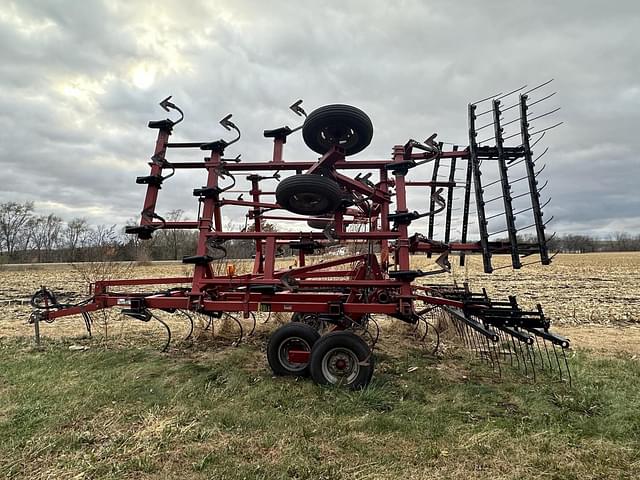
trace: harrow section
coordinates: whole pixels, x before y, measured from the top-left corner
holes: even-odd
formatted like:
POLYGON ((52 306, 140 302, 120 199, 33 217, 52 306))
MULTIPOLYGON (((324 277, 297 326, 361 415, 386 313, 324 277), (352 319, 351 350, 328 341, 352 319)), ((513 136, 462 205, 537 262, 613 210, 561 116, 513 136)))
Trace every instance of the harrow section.
POLYGON ((411 139, 393 147, 391 159, 353 159, 349 157, 366 149, 373 137, 373 123, 363 111, 348 105, 325 105, 307 115, 299 100, 290 108, 305 121, 295 129, 286 126, 264 131, 264 136, 274 142, 270 161, 240 161, 240 157, 226 157, 226 151, 240 139, 240 131, 229 114, 219 123, 236 136, 230 140, 182 143, 168 141, 175 128, 184 118, 182 110, 167 98, 160 105, 167 111, 176 111, 180 118, 148 122, 158 133, 148 175, 135 180, 147 188, 139 225, 127 227, 126 231, 144 241, 160 229, 196 229, 200 235, 195 255, 183 257, 183 263, 193 265, 192 277, 96 281, 87 300, 74 305, 61 305, 44 287, 34 295, 32 321, 36 324, 69 315, 81 315, 90 330, 92 312, 118 306, 124 315, 143 321, 156 319, 166 327, 170 344, 171 330, 153 311, 180 312, 189 320, 193 332, 193 315, 203 315, 210 319, 226 316, 235 321, 243 333, 239 316, 255 319, 255 312, 291 312, 292 322, 273 332, 268 347, 268 361, 276 375, 310 375, 318 383, 340 383, 356 389, 366 386, 373 376, 374 349, 379 333, 374 315, 386 315, 418 326, 436 312, 447 317, 464 343, 501 372, 501 363, 515 364, 526 373, 553 368, 570 380, 565 353, 570 342, 549 330, 550 324, 539 305, 533 312, 521 309, 514 296, 504 303, 453 285, 424 285, 420 278, 450 272, 450 255, 459 255, 462 266, 467 255, 481 254, 485 272, 493 272, 492 255, 509 255, 514 269, 524 266, 521 258, 538 253, 541 264, 550 264, 540 187, 537 178, 540 172, 533 149, 548 127, 530 131, 530 123, 555 111, 531 117, 527 110, 552 95, 530 102, 530 94, 547 84, 531 89, 522 88, 504 95, 499 94, 468 106, 469 144, 465 148, 455 144, 447 151, 434 134, 422 142, 411 139), (161 185, 183 169, 205 171, 206 181, 192 190, 198 204, 197 218, 190 221, 167 221, 155 211, 161 185), (251 273, 239 274, 225 258, 227 241, 251 241, 256 247, 251 273), (283 153, 288 137, 300 129, 308 147, 322 156, 314 160, 285 161, 283 153), (190 149, 206 152, 205 160, 185 162, 168 160, 173 149, 190 149), (223 231, 223 219, 244 210, 247 226, 239 231, 223 231), (433 269, 426 271, 411 267, 412 254, 437 255, 433 269), (429 194, 426 212, 408 209, 415 196, 407 193, 415 187, 429 194), (296 253, 296 266, 278 269, 275 258, 285 247, 296 253), (409 180, 409 175, 431 166, 430 180, 409 180), (135 287, 155 288, 154 293, 123 293, 120 289, 135 287), (492 126, 493 137, 478 141, 479 132, 492 126), (331 258, 313 256, 337 248, 342 253, 331 258), (280 231, 265 231, 265 221, 276 221, 280 231), (518 228, 520 216, 531 217, 532 224, 518 228), (421 219, 427 220, 427 235, 416 230, 421 219), (532 227, 536 233, 524 242, 521 233, 532 227), (520 131, 505 136, 507 125, 517 125, 520 131), (527 185, 523 193, 513 193, 513 185, 527 185), (519 113, 514 120, 504 120, 506 111, 519 113), (485 115, 491 115, 489 124, 476 126, 485 115), (506 141, 518 137, 518 144, 510 147, 506 141), (498 220, 505 225, 490 232, 498 220), (517 95, 516 103, 502 106, 517 95), (495 189, 497 197, 485 199, 495 189), (471 222, 473 207, 477 223, 471 222), (490 105, 480 113, 477 107, 490 105))

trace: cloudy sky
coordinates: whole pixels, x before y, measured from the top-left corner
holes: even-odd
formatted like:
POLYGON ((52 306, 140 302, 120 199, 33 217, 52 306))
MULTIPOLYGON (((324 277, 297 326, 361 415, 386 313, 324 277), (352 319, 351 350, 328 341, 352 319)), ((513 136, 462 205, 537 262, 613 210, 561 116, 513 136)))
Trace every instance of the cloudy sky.
MULTIPOLYGON (((349 103, 367 111, 376 129, 371 146, 357 157, 388 158, 392 146, 412 138, 423 139, 435 132, 447 142, 466 144, 466 104, 491 94, 555 79, 545 92, 558 92, 546 105, 563 108, 541 126, 564 121, 542 140, 550 148, 542 177, 551 180, 543 195, 553 197, 545 216, 554 216, 552 230, 603 235, 621 231, 640 233, 640 133, 640 3, 634 0, 611 2, 571 1, 326 1, 144 1, 0 0, 0 179, 0 202, 33 200, 39 213, 55 212, 66 219, 83 216, 95 224, 123 223, 139 214, 145 189, 135 183, 135 176, 148 174, 147 162, 153 150, 155 133, 145 127, 148 120, 167 117, 157 103, 170 94, 187 115, 172 137, 172 141, 209 141, 228 135, 217 122, 230 112, 244 137, 228 154, 241 154, 245 161, 268 161, 272 143, 262 137, 262 129, 297 124, 297 118, 286 108, 300 97, 308 111, 327 103, 349 103)), ((180 172, 162 189, 158 212, 181 208, 193 218, 195 205, 190 189, 203 183, 200 175, 180 172)), ((288 141, 284 158, 300 160, 316 158, 297 135, 288 141)), ((169 160, 200 160, 202 152, 173 153, 169 160)), ((424 209, 426 195, 413 192, 411 209, 424 209)))

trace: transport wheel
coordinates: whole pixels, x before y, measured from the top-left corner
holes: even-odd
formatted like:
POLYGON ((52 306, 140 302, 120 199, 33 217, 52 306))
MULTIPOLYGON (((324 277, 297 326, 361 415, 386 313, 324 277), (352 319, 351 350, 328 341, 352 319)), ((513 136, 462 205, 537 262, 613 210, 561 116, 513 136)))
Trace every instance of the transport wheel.
POLYGON ((328 226, 333 226, 333 216, 329 215, 319 217, 312 219, 308 219, 307 223, 310 228, 324 230, 328 226))
POLYGON ((308 376, 309 373, 308 362, 294 362, 289 359, 289 351, 305 351, 310 352, 313 346, 320 337, 320 334, 313 328, 306 324, 298 322, 292 322, 279 328, 270 336, 267 348, 267 358, 270 366, 275 375, 286 376, 308 376))
POLYGON ((374 358, 369 347, 363 339, 351 332, 343 331, 328 333, 317 341, 312 350, 310 364, 310 373, 313 380, 318 384, 324 385, 328 384, 346 386, 353 390, 365 388, 369 383, 372 377, 374 369, 374 358))
POLYGON ((361 109, 348 105, 334 104, 320 107, 309 114, 304 123, 302 130, 304 142, 311 149, 317 153, 324 154, 333 146, 339 146, 343 148, 347 156, 360 152, 370 144, 373 134, 373 126, 371 120, 361 109))
POLYGON ((294 213, 306 215, 321 215, 333 212, 339 207, 342 201, 342 193, 337 182, 329 178, 318 175, 310 174, 300 174, 285 178, 279 183, 276 189, 276 199, 279 205, 283 208, 294 213))

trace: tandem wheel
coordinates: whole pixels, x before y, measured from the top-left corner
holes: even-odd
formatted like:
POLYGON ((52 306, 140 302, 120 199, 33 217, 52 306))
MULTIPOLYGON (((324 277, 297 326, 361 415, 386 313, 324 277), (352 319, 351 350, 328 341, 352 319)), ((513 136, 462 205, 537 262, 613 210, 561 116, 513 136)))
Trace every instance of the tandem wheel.
POLYGON ((311 352, 313 345, 317 342, 320 337, 318 331, 309 325, 299 322, 291 322, 280 327, 270 336, 267 347, 267 356, 268 362, 274 374, 281 376, 309 376, 309 353, 306 356, 306 360, 292 358, 293 354, 291 352, 311 352))
POLYGON ((374 370, 374 358, 371 350, 365 341, 354 333, 346 331, 339 331, 329 333, 321 337, 314 345, 311 351, 311 357, 309 365, 310 374, 315 383, 322 385, 334 385, 345 386, 353 390, 363 389, 370 383, 374 370))
POLYGON ((331 179, 320 175, 310 174, 297 174, 281 180, 276 189, 276 200, 281 207, 291 212, 298 214, 316 216, 335 212, 342 203, 343 195, 338 183, 331 179))
POLYGON ((302 130, 303 138, 306 145, 316 153, 324 154, 334 146, 343 148, 347 156, 360 152, 370 144, 373 134, 373 126, 369 117, 361 110, 350 105, 334 104, 320 107, 309 114, 304 123, 302 130))

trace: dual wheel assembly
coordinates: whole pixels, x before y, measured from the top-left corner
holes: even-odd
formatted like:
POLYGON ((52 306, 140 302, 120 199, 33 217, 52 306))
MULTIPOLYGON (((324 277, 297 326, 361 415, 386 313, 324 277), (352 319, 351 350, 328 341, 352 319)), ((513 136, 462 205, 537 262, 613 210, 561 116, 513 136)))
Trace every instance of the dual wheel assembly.
MULTIPOLYGON (((345 156, 353 155, 361 151, 370 144, 373 134, 373 127, 370 119, 361 109, 348 105, 335 104, 321 107, 313 111, 306 119, 302 128, 303 139, 307 146, 317 153, 324 154, 336 146, 343 149, 345 156)), ((333 213, 348 199, 338 183, 332 179, 318 174, 298 174, 286 178, 279 183, 276 192, 276 200, 281 207, 293 213, 304 215, 320 216, 333 213)), ((319 220, 313 228, 324 228, 328 222, 319 220)))
POLYGON ((334 331, 321 336, 317 329, 305 323, 299 322, 291 322, 277 329, 270 337, 267 348, 267 356, 270 367, 277 376, 310 376, 315 383, 322 385, 335 385, 344 386, 355 390, 365 388, 371 380, 374 369, 374 357, 368 345, 361 337, 350 331, 334 331))

